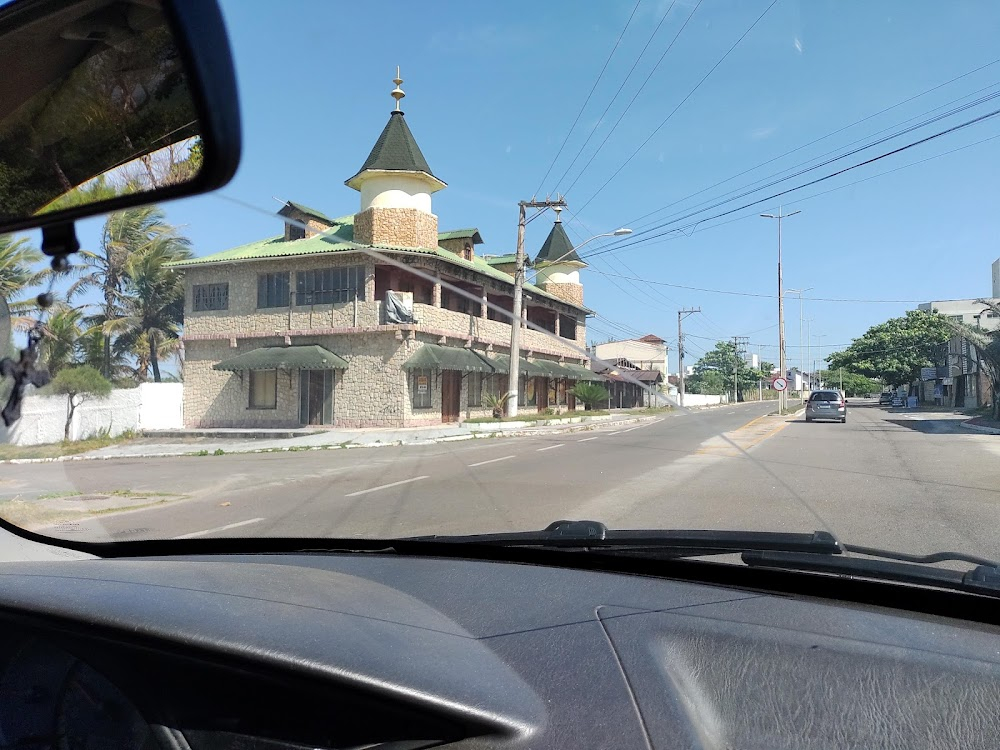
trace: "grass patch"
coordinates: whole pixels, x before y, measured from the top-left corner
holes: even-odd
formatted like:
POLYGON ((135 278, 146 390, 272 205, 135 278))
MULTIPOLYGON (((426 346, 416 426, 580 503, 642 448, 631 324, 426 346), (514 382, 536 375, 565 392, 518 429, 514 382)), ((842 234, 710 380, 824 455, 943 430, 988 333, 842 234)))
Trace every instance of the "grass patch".
POLYGON ((631 415, 647 415, 658 414, 673 411, 673 406, 661 406, 659 407, 647 407, 628 410, 625 412, 631 415))
POLYGON ((0 461, 18 459, 53 458, 82 453, 116 444, 126 443, 135 437, 133 433, 127 433, 120 436, 112 437, 105 435, 94 436, 81 440, 29 446, 0 445, 0 461))
POLYGON ((60 499, 74 497, 79 497, 85 495, 101 495, 111 497, 138 498, 159 497, 176 497, 178 493, 136 491, 127 489, 116 489, 108 491, 96 491, 88 492, 76 491, 56 492, 37 495, 35 499, 40 500, 60 499))

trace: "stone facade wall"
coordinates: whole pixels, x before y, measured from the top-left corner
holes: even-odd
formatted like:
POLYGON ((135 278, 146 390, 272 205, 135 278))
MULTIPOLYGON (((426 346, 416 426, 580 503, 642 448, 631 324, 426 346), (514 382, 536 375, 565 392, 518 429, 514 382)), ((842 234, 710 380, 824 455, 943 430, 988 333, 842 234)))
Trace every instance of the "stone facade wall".
POLYGON ((572 304, 583 306, 583 284, 544 282, 539 285, 542 290, 572 304))
POLYGON ((357 243, 369 245, 387 245, 391 246, 433 248, 438 246, 438 224, 436 216, 413 208, 393 208, 373 207, 354 215, 354 238, 357 243))
POLYGON ((374 263, 364 255, 353 254, 341 257, 336 256, 310 257, 195 267, 183 269, 185 280, 185 302, 184 315, 185 335, 234 335, 331 327, 354 326, 354 302, 307 306, 294 306, 295 272, 324 268, 365 265, 366 269, 365 300, 358 304, 358 326, 378 325, 381 305, 374 298, 374 263), (293 307, 257 309, 257 278, 260 273, 289 271, 293 307), (194 311, 192 285, 229 282, 229 309, 216 311, 194 311))
MULTIPOLYGON (((454 332, 455 338, 472 339, 477 343, 492 344, 508 352, 510 340, 510 327, 508 323, 470 315, 419 303, 414 305, 414 311, 419 327, 454 332)), ((573 343, 580 348, 585 348, 586 334, 584 321, 577 324, 577 340, 564 339, 527 328, 522 329, 521 346, 525 351, 536 351, 543 354, 565 357, 578 360, 583 356, 569 344, 573 343)))

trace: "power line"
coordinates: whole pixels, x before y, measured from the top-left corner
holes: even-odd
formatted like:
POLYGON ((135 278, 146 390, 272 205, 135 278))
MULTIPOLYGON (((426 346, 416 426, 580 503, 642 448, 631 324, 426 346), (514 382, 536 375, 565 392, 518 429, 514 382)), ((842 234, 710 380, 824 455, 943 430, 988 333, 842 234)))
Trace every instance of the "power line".
MULTIPOLYGON (((691 12, 676 33, 641 85, 597 148, 566 190, 567 193, 571 191, 595 159, 646 86, 664 59, 688 24, 703 0, 697 0, 691 12)), ((668 8, 668 15, 671 10, 668 8)), ((669 7, 672 8, 674 3, 669 7)))
MULTIPOLYGON (((732 196, 733 191, 724 195, 715 203, 681 217, 682 220, 768 188, 854 155, 873 147, 889 141, 991 100, 1000 97, 1000 90, 989 95, 928 119, 920 123, 913 125, 822 162, 809 166, 791 174, 779 177, 787 169, 737 189, 744 191, 732 196), (775 178, 770 182, 754 187, 763 180, 775 178)), ((672 222, 666 222, 650 229, 634 233, 633 238, 645 235, 672 222)), ((707 204, 712 198, 686 210, 707 204)), ((808 161, 789 169, 795 169, 810 163, 808 161)), ((841 149, 835 150, 816 158, 820 158, 841 149)), ((683 212, 677 212, 668 218, 678 215, 683 212)))
MULTIPOLYGON (((699 220, 696 224, 723 217, 777 198, 828 180, 848 172, 898 154, 913 148, 995 117, 1000 113, 999 109, 971 119, 913 142, 799 185, 750 202, 736 208, 727 210, 706 219, 699 220)), ((646 240, 655 239, 677 231, 676 229, 607 248, 599 248, 583 257, 590 257, 612 251, 617 251, 646 240)), ((665 223, 657 228, 662 228, 703 212, 697 211, 690 215, 665 223)))
POLYGON ((579 211, 583 211, 632 160, 699 88, 764 17, 777 2, 777 0, 773 0, 764 11, 746 30, 737 40, 688 93, 638 147, 582 206, 579 211))
POLYGON ((585 141, 576 154, 570 164, 556 183, 555 189, 558 190, 558 188, 585 149, 593 135, 624 88, 645 52, 656 35, 659 29, 666 19, 674 3, 673 1, 662 17, 633 63, 625 78, 588 135, 585 141))
MULTIPOLYGON (((697 196, 760 168, 859 125, 953 83, 1000 63, 1000 58, 990 62, 923 91, 835 130, 811 141, 758 164, 752 167, 671 203, 630 221, 626 225, 633 225, 661 211, 697 196)), ((958 101, 980 92, 996 84, 992 84, 953 101, 958 101)), ((927 111, 932 112, 941 107, 927 111)))
MULTIPOLYGON (((1000 133, 962 146, 887 170, 795 200, 782 202, 784 206, 791 206, 841 190, 884 176, 983 144, 1000 138, 1000 133)), ((758 217, 757 211, 753 211, 749 214, 733 218, 710 226, 700 226, 712 220, 711 218, 693 222, 676 230, 679 234, 659 241, 667 241, 681 239, 692 235, 697 232, 718 228, 735 222, 758 217), (692 229, 687 234, 682 233, 687 229, 692 229)), ((611 244, 596 247, 595 250, 616 249, 611 244)), ((778 209, 776 204, 773 208, 778 209)))
POLYGON ((539 193, 565 147, 570 137, 574 131, 582 115, 590 101, 608 66, 630 25, 640 5, 642 0, 637 0, 627 21, 624 28, 615 43, 600 72, 557 152, 536 189, 535 194, 539 193))

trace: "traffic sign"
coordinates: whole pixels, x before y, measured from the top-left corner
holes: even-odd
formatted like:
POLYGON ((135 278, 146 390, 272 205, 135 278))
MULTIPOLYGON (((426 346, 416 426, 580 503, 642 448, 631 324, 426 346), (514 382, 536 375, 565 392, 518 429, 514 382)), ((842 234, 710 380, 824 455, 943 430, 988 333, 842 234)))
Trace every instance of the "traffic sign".
POLYGON ((786 378, 778 376, 773 378, 771 382, 772 388, 777 391, 782 391, 786 390, 788 384, 786 378))

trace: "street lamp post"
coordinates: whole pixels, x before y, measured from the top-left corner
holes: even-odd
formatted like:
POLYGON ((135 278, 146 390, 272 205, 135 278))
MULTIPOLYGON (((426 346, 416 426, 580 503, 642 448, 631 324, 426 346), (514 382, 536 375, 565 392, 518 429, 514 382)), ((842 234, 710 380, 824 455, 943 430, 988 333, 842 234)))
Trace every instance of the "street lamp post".
POLYGON ((799 370, 804 384, 804 377, 806 362, 803 344, 803 299, 802 295, 814 288, 806 288, 804 289, 790 289, 786 290, 786 294, 793 294, 798 296, 800 305, 799 328, 799 335, 798 339, 799 351, 799 370))
MULTIPOLYGON (((782 378, 787 378, 786 349, 784 327, 784 300, 782 266, 782 240, 781 225, 782 219, 797 215, 801 211, 796 211, 789 214, 783 214, 780 205, 778 215, 770 214, 761 214, 762 218, 776 219, 778 223, 778 255, 777 266, 778 288, 778 315, 779 337, 779 371, 782 378)), ((787 390, 781 390, 779 394, 779 413, 787 409, 787 390)))
MULTIPOLYGON (((565 205, 564 200, 542 201, 520 202, 519 207, 519 218, 515 264, 514 287, 511 318, 511 336, 507 413, 511 418, 518 415, 520 347, 520 332, 522 312, 523 288, 525 277, 524 234, 526 221, 525 214, 525 207, 547 208, 551 207, 561 210, 565 205)), ((586 240, 550 263, 556 263, 593 240, 605 237, 631 235, 632 229, 620 228, 612 232, 596 235, 586 240)))

